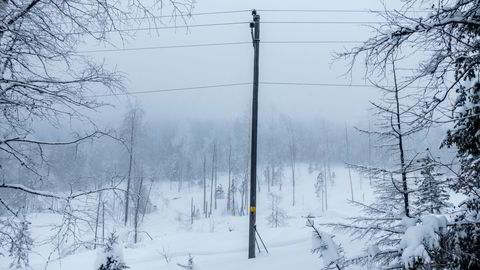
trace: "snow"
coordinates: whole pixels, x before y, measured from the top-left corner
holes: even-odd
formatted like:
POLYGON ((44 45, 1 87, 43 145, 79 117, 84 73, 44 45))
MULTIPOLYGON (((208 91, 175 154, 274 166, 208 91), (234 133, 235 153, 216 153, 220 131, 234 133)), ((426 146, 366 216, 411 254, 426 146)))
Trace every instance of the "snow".
POLYGON ((426 250, 426 248, 432 249, 438 246, 439 234, 443 233, 447 225, 447 219, 443 216, 428 215, 423 217, 421 223, 408 227, 400 242, 400 248, 402 251, 402 261, 407 269, 414 267, 416 262, 421 261, 427 263, 431 261, 431 259, 426 250))
POLYGON ((105 251, 107 250, 98 250, 97 252, 96 259, 93 265, 92 269, 96 270, 100 268, 101 265, 106 263, 107 256, 108 257, 112 258, 119 262, 124 262, 123 248, 117 244, 113 245, 111 250, 105 251))
POLYGON ((317 232, 312 232, 312 250, 315 250, 320 253, 323 260, 324 268, 335 262, 339 260, 340 258, 338 247, 334 241, 332 235, 324 232, 319 231, 317 232))
MULTIPOLYGON (((196 206, 201 205, 203 193, 201 187, 196 186, 188 187, 184 182, 184 190, 178 194, 175 183, 171 189, 169 183, 158 184, 152 192, 153 202, 158 210, 146 216, 140 230, 148 233, 154 240, 141 233, 141 242, 133 245, 128 236, 130 229, 124 229, 117 223, 109 222, 105 234, 115 231, 122 242, 124 262, 133 270, 181 269, 176 263, 185 265, 190 254, 194 259, 195 269, 263 270, 268 269, 284 270, 299 269, 321 269, 322 259, 311 253, 312 244, 311 239, 312 229, 304 225, 308 215, 314 216, 313 220, 318 224, 343 221, 347 217, 358 215, 359 209, 348 202, 350 191, 347 169, 342 166, 333 168, 336 175, 335 184, 328 183, 329 193, 329 210, 322 212, 320 200, 316 197, 314 185, 318 172, 308 173, 307 166, 298 166, 297 172, 297 204, 292 206, 290 176, 285 175, 281 192, 276 186, 271 190, 281 195, 283 199, 280 205, 288 215, 287 225, 271 229, 266 219, 269 212, 268 193, 265 186, 258 194, 257 217, 257 228, 268 249, 268 255, 263 249, 254 260, 247 260, 248 216, 226 216, 225 201, 219 200, 219 207, 213 214, 212 218, 201 217, 189 225, 177 220, 178 215, 186 218, 190 210, 190 204, 192 197, 196 206)), ((45 262, 50 255, 51 259, 46 270, 76 270, 91 269, 96 266, 95 259, 100 251, 81 249, 74 254, 58 259, 58 252, 51 254, 54 244, 50 242, 36 248, 31 260, 33 270, 45 270, 45 262)), ((39 213, 28 216, 32 223, 32 236, 36 242, 45 241, 53 232, 50 225, 60 223, 62 216, 50 213, 39 213)), ((321 228, 324 232, 323 236, 328 246, 341 245, 347 256, 362 255, 365 243, 357 240, 352 242, 347 234, 337 234, 333 240, 328 228, 321 228)), ((360 176, 353 172, 355 198, 366 198, 365 203, 370 203, 367 198, 372 198, 372 191, 368 186, 368 180, 364 178, 362 186, 360 176)), ((327 264, 339 257, 335 249, 328 249, 328 253, 323 254, 323 264, 327 264)), ((219 175, 219 183, 225 186, 226 175, 219 175)), ((7 266, 8 260, 0 259, 0 269, 7 266)), ((93 239, 93 235, 83 235, 84 239, 93 239)))

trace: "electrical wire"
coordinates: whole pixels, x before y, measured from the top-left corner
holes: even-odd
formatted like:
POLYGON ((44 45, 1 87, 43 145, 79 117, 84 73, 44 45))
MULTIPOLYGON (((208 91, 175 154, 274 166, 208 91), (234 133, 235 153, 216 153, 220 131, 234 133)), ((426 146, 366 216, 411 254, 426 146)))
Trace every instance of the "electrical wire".
POLYGON ((260 23, 265 24, 356 24, 360 25, 375 24, 382 24, 387 22, 373 21, 263 21, 260 23))
MULTIPOLYGON (((167 26, 153 26, 132 28, 118 29, 111 29, 103 31, 91 31, 87 34, 98 34, 120 32, 127 32, 150 31, 166 30, 177 29, 187 29, 194 28, 217 27, 221 26, 242 25, 248 25, 251 21, 243 21, 239 22, 230 22, 216 23, 183 25, 167 26)), ((386 22, 374 21, 262 21, 262 24, 308 24, 317 25, 328 24, 349 25, 353 24, 362 26, 363 25, 382 24, 386 22)), ((87 33, 83 32, 73 32, 69 34, 76 35, 83 35, 87 33)))
POLYGON ((252 85, 252 83, 246 82, 242 83, 220 84, 211 85, 197 86, 188 87, 176 88, 161 89, 153 90, 141 91, 131 92, 127 92, 115 94, 106 94, 87 96, 88 98, 92 98, 116 96, 126 96, 130 95, 147 94, 154 93, 169 92, 188 91, 204 89, 212 89, 217 88, 230 87, 246 85, 252 85))
MULTIPOLYGON (((144 47, 124 48, 104 49, 79 51, 76 53, 81 54, 100 53, 105 52, 116 52, 139 51, 149 50, 164 49, 190 48, 203 47, 213 47, 220 46, 239 45, 252 44, 252 41, 239 41, 237 42, 208 43, 200 44, 171 45, 163 46, 154 46, 144 47)), ((262 44, 356 44, 361 43, 364 41, 344 40, 324 40, 314 41, 300 40, 298 41, 261 41, 262 44)))
MULTIPOLYGON (((257 12, 264 12, 291 13, 369 13, 385 13, 398 12, 395 10, 375 10, 357 9, 359 10, 351 9, 256 9, 257 12)), ((181 14, 162 15, 154 16, 146 16, 129 18, 129 20, 141 20, 154 19, 171 18, 175 18, 179 17, 188 18, 200 16, 217 15, 233 14, 240 13, 250 13, 253 9, 245 9, 241 10, 232 10, 220 11, 204 12, 181 14)), ((417 13, 432 12, 428 10, 408 10, 401 12, 412 13, 417 13)))
MULTIPOLYGON (((131 92, 127 92, 115 94, 106 94, 86 96, 90 98, 94 97, 96 98, 100 97, 123 96, 136 95, 169 92, 181 92, 197 90, 202 90, 220 88, 233 87, 238 86, 253 85, 253 82, 244 82, 240 83, 219 84, 198 86, 176 88, 162 89, 142 91, 131 92)), ((295 86, 309 86, 332 87, 359 88, 378 88, 374 85, 364 84, 350 84, 328 83, 318 83, 296 82, 278 82, 267 81, 263 82, 259 82, 259 85, 272 85, 295 86)), ((425 89, 425 86, 410 86, 407 88, 420 89, 425 89)), ((381 86, 388 88, 393 88, 393 86, 381 86)))
POLYGON ((394 12, 417 13, 422 13, 431 12, 431 10, 408 10, 404 11, 390 10, 368 10, 362 9, 364 10, 358 9, 259 9, 256 11, 261 12, 269 12, 302 13, 390 13, 394 12))
MULTIPOLYGON (((264 82, 260 82, 259 84, 264 85, 277 85, 298 86, 311 86, 332 87, 346 87, 365 88, 378 88, 377 86, 369 84, 348 84, 326 83, 315 83, 293 82, 277 82, 268 81, 264 82)), ((409 86, 405 88, 418 89, 424 89, 427 87, 425 86, 409 86)), ((383 86, 381 87, 390 88, 394 89, 394 86, 383 86)))
POLYGON ((166 15, 150 16, 146 16, 129 18, 129 20, 139 20, 152 19, 171 18, 182 17, 187 18, 199 16, 214 15, 221 15, 230 14, 241 13, 250 12, 253 10, 248 10, 244 9, 246 10, 232 10, 222 11, 202 12, 196 13, 178 14, 166 15))
POLYGON ((319 40, 315 41, 315 40, 310 41, 306 40, 294 40, 290 41, 261 41, 261 44, 355 44, 362 43, 365 41, 345 40, 319 40))
MULTIPOLYGON (((241 22, 228 22, 220 23, 198 24, 187 25, 167 26, 154 26, 134 28, 118 29, 113 29, 102 31, 95 31, 87 32, 90 34, 108 33, 117 32, 123 32, 146 31, 166 30, 171 29, 187 29, 191 28, 210 27, 224 26, 237 25, 247 25, 251 22, 245 21, 241 22)), ((77 35, 82 35, 86 33, 84 32, 74 32, 70 34, 77 35)))
POLYGON ((143 47, 127 48, 105 49, 91 50, 79 51, 76 53, 81 54, 97 53, 106 52, 115 52, 138 51, 150 50, 163 49, 168 49, 185 48, 206 47, 219 46, 238 45, 247 44, 251 44, 251 41, 245 41, 243 42, 231 42, 215 43, 193 44, 177 45, 159 46, 143 47))

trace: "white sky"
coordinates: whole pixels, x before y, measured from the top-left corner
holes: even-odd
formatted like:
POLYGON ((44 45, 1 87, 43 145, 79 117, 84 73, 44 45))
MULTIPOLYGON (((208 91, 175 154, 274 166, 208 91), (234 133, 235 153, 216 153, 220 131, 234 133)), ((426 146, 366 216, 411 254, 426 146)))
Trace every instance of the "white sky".
MULTIPOLYGON (((125 73, 128 79, 128 88, 131 92, 207 85, 252 82, 253 47, 249 44, 217 47, 206 47, 96 53, 92 55, 125 73)), ((366 88, 291 86, 262 86, 260 88, 260 113, 274 109, 278 112, 287 114, 295 118, 311 118, 319 116, 338 121, 355 122, 367 115, 368 100, 376 98, 376 90, 366 88)), ((333 62, 333 52, 349 48, 353 44, 262 44, 260 56, 260 81, 319 83, 352 83, 363 84, 361 67, 352 78, 342 76, 347 70, 346 63, 333 62)), ((231 118, 242 114, 250 109, 251 86, 241 86, 180 92, 168 92, 139 95, 135 96, 143 106, 148 119, 163 117, 183 119, 188 118, 231 118)), ((200 28, 191 28, 188 33, 183 29, 158 31, 153 33, 139 32, 124 45, 113 40, 120 47, 140 47, 245 41, 251 41, 250 30, 247 24, 200 28)), ((371 33, 366 26, 347 24, 265 24, 261 24, 261 41, 315 40, 365 40, 371 33)), ((253 9, 382 9, 382 3, 376 0, 364 0, 360 1, 344 0, 331 1, 305 0, 286 1, 272 0, 255 1, 251 0, 199 0, 193 13, 216 11, 253 9)), ((377 21, 381 19, 371 14, 333 13, 298 13, 260 12, 262 22, 281 21, 377 21)), ((251 13, 243 13, 194 17, 188 24, 196 24, 251 21, 251 13)), ((101 119, 108 119, 123 114, 125 98, 118 100, 111 98, 107 101, 114 103, 116 108, 103 109, 101 119)), ((81 49, 104 49, 104 45, 94 46, 90 44, 81 49)), ((387 3, 387 7, 393 8, 392 3, 387 3)))

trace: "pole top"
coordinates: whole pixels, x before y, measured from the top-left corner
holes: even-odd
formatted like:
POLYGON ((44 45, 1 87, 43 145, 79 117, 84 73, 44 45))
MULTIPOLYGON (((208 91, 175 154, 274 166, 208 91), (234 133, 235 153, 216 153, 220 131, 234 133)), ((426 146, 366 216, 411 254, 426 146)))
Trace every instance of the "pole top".
POLYGON ((253 9, 252 11, 252 15, 255 16, 257 15, 257 13, 256 9, 253 9))

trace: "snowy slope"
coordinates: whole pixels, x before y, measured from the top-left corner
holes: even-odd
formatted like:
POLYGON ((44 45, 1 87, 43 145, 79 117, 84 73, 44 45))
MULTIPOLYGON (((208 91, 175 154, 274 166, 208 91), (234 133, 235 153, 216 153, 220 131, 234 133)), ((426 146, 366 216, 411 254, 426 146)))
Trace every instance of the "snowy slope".
MULTIPOLYGON (((140 243, 136 245, 125 245, 124 255, 127 265, 136 270, 165 269, 181 269, 176 263, 186 263, 188 254, 191 254, 198 269, 310 269, 321 269, 322 260, 310 253, 312 231, 305 226, 305 217, 309 214, 316 216, 315 223, 338 221, 346 217, 358 214, 358 210, 346 202, 350 197, 348 171, 340 167, 335 168, 335 184, 329 183, 329 210, 322 213, 319 200, 314 194, 314 185, 316 173, 309 174, 305 166, 299 166, 297 174, 297 206, 292 206, 291 182, 288 173, 284 179, 282 192, 275 186, 272 191, 282 195, 281 207, 285 209, 289 217, 285 226, 277 228, 269 227, 266 220, 268 213, 268 195, 264 186, 258 196, 257 219, 258 229, 269 250, 268 254, 262 251, 255 260, 247 260, 248 216, 225 216, 225 202, 218 200, 219 207, 211 218, 195 220, 193 226, 188 226, 188 222, 179 222, 177 217, 188 214, 192 197, 196 205, 201 205, 203 193, 200 188, 194 187, 181 192, 171 191, 168 184, 157 186, 153 195, 158 210, 146 216, 141 230, 147 232, 153 239, 152 241, 144 234, 140 243)), ((77 270, 84 269, 92 269, 97 251, 85 250, 58 260, 53 259, 47 268, 52 270, 61 269, 77 270)), ((52 215, 38 214, 32 217, 34 238, 40 239, 50 232, 45 225, 56 218, 52 215)), ((360 184, 361 178, 352 172, 355 199, 362 201, 372 196, 366 179, 360 184)), ((350 241, 348 235, 338 235, 333 239, 343 247, 349 256, 362 252, 362 243, 350 241)), ((49 246, 45 245, 37 250, 38 254, 31 257, 34 270, 44 269, 44 262, 49 253, 49 246)), ((117 226, 116 231, 122 233, 122 229, 117 226)))

